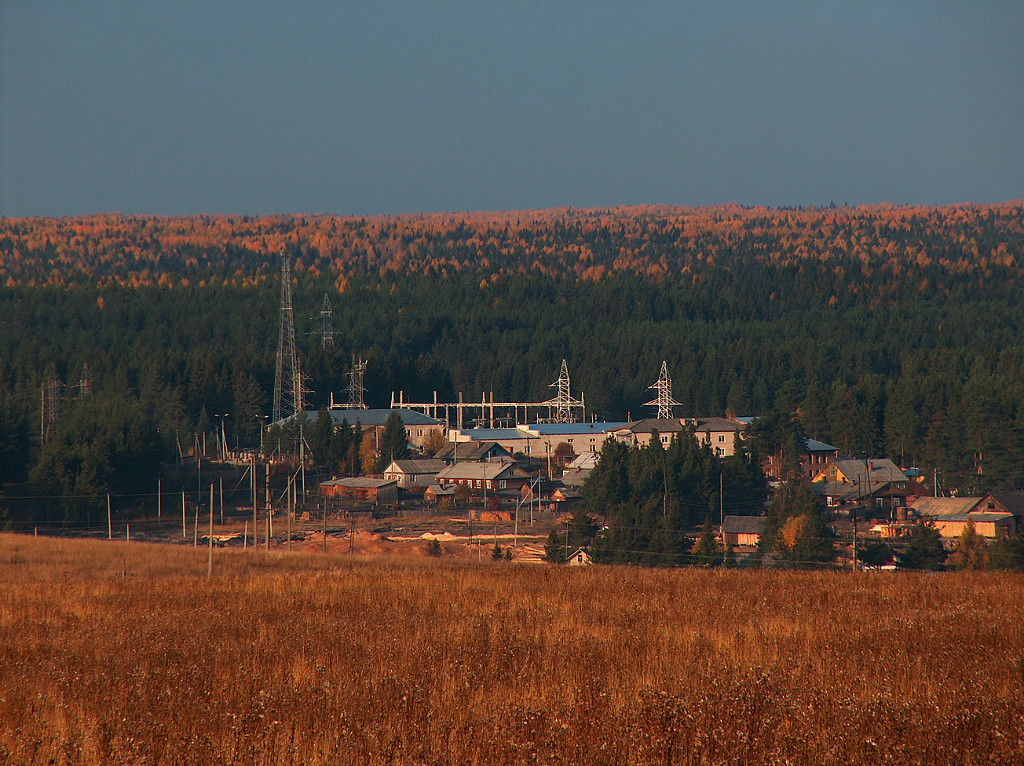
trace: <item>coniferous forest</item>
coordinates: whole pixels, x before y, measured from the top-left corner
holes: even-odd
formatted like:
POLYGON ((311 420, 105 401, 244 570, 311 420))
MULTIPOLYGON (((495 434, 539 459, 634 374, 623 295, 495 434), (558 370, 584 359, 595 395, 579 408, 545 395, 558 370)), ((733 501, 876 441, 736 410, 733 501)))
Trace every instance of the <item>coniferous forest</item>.
POLYGON ((142 490, 196 433, 225 428, 230 443, 254 447, 271 404, 280 317, 280 250, 291 258, 297 341, 314 408, 343 393, 353 353, 367 359, 367 403, 387 407, 392 391, 404 390, 407 400, 478 398, 483 390, 508 399, 547 400, 562 357, 567 360, 575 391, 584 390, 589 414, 602 419, 643 418, 662 359, 668 363, 680 415, 763 415, 773 410, 797 414, 804 432, 853 455, 870 454, 937 471, 944 486, 966 489, 1024 488, 1024 202, 932 208, 881 206, 781 210, 732 206, 693 209, 656 207, 351 218, 320 216, 152 218, 102 214, 78 219, 0 219, 0 483, 73 496, 142 490), (61 415, 50 438, 41 445, 43 386, 48 379, 61 381, 61 415), (323 349, 317 332, 325 294, 333 310, 334 346, 323 349))

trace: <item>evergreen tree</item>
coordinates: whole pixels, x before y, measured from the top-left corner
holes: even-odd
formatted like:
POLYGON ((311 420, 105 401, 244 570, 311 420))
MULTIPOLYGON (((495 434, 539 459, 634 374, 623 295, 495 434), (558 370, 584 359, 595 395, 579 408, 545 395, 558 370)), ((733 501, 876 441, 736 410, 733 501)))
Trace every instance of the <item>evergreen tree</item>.
POLYGON ((942 569, 946 556, 941 537, 937 529, 931 524, 919 523, 912 529, 910 542, 900 551, 896 553, 896 562, 899 569, 932 570, 942 569))
POLYGON ((382 473, 392 461, 406 459, 410 454, 406 429, 398 412, 392 412, 387 419, 380 438, 376 468, 376 473, 382 473))
POLYGON ((700 536, 692 550, 691 556, 695 565, 703 567, 715 567, 722 563, 722 548, 714 532, 710 517, 706 517, 700 536))
POLYGON ((552 529, 549 533, 545 546, 545 560, 549 563, 563 563, 565 560, 565 551, 564 546, 560 544, 556 530, 552 529))

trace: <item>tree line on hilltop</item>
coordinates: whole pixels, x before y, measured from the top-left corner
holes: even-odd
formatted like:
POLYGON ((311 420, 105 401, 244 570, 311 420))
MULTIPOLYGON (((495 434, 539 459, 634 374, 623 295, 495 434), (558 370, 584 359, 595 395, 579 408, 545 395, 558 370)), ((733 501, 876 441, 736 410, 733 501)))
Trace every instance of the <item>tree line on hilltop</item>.
POLYGON ((547 400, 562 357, 568 361, 574 392, 585 391, 589 414, 606 419, 640 418, 662 360, 667 360, 681 415, 763 415, 775 408, 796 414, 805 432, 850 454, 868 454, 936 469, 944 486, 970 491, 1024 487, 1023 305, 1024 205, 991 206, 776 211, 730 207, 693 210, 660 208, 351 219, 320 217, 233 218, 218 216, 172 219, 102 216, 73 219, 5 219, 0 222, 0 450, 0 481, 9 485, 31 479, 42 493, 88 497, 106 492, 142 492, 155 482, 160 463, 189 452, 200 434, 224 430, 231 445, 256 446, 270 406, 279 320, 278 248, 295 258, 294 302, 298 345, 315 409, 342 392, 353 353, 367 359, 367 402, 386 407, 392 391, 404 391, 407 400, 478 398, 483 391, 518 400, 547 400), (52 438, 42 444, 42 391, 46 381, 60 381, 61 412, 52 438), (337 340, 324 349, 315 333, 324 293, 330 295, 337 340))

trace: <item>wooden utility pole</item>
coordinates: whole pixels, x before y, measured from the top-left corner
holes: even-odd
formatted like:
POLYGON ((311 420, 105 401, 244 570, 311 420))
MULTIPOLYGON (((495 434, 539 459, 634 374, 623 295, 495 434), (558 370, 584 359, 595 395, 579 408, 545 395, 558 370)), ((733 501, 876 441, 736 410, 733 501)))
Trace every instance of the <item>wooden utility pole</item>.
POLYGON ((287 532, 287 550, 291 552, 291 547, 292 513, 294 506, 292 502, 293 498, 292 493, 292 487, 294 480, 294 476, 289 479, 287 490, 288 495, 287 508, 286 530, 287 532))
POLYGON ((243 550, 245 550, 247 543, 248 521, 247 519, 244 524, 243 539, 243 550))
POLYGON ((208 567, 207 574, 208 578, 212 576, 212 559, 213 537, 213 485, 211 482, 210 491, 211 500, 209 512, 209 530, 208 553, 208 567))
MULTIPOLYGON (((198 543, 198 533, 199 513, 201 502, 196 503, 196 510, 194 528, 194 547, 197 547, 198 543)), ((201 493, 198 499, 201 501, 201 493)))
POLYGON ((723 474, 720 473, 720 535, 722 540, 723 550, 723 566, 726 562, 727 558, 726 542, 724 536, 724 483, 723 474))
POLYGON ((253 519, 254 541, 253 550, 255 554, 258 547, 257 539, 258 537, 258 487, 256 471, 257 466, 255 452, 252 458, 252 474, 251 478, 252 488, 253 519))

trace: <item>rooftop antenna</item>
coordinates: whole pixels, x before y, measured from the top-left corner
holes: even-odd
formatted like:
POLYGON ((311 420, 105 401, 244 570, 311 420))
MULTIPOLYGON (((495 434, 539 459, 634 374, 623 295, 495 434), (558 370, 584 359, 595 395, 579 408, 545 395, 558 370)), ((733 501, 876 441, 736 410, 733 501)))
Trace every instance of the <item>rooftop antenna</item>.
POLYGON ((304 410, 304 390, 301 371, 299 365, 295 341, 294 314, 292 301, 290 260, 282 246, 280 253, 282 260, 281 291, 281 316, 279 340, 275 371, 275 388, 273 412, 273 422, 277 423, 283 418, 298 414, 304 410), (289 379, 287 389, 284 380, 286 373, 289 379))
POLYGON ((644 404, 644 406, 653 406, 657 407, 657 419, 670 419, 673 417, 672 406, 682 406, 672 398, 671 389, 671 382, 667 368, 667 363, 663 361, 661 367, 659 377, 656 383, 648 387, 657 391, 657 395, 655 399, 644 404))

